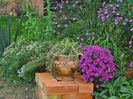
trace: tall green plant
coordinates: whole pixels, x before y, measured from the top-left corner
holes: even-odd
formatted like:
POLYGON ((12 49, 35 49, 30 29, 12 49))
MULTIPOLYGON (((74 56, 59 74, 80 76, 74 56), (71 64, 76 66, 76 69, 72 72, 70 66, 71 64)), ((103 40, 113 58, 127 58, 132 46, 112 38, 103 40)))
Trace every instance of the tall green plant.
MULTIPOLYGON (((12 39, 12 34, 13 36, 12 32, 14 31, 11 31, 11 25, 12 27, 11 22, 11 18, 8 16, 4 16, 0 17, 1 18, 5 21, 5 25, 4 23, 0 25, 3 25, 1 26, 0 27, 0 52, 3 52, 4 51, 6 47, 10 46, 12 39), (5 18, 2 18, 3 17, 5 18)), ((20 28, 22 20, 22 18, 18 26, 17 25, 17 29, 15 31, 15 37, 13 41, 16 42, 17 40, 18 35, 20 28)))
POLYGON ((53 29, 51 23, 52 25, 52 17, 51 4, 50 0, 47 0, 45 1, 47 5, 46 5, 44 9, 46 9, 46 12, 44 12, 48 14, 45 16, 40 16, 37 11, 33 8, 31 4, 27 2, 22 5, 23 12, 25 13, 24 16, 24 21, 22 22, 24 37, 27 40, 25 41, 30 41, 37 40, 35 41, 42 40, 47 40, 52 39, 52 35, 53 29))
POLYGON ((4 32, 4 28, 3 30, 1 26, 0 29, 0 41, 1 49, 0 50, 3 51, 4 51, 5 48, 11 44, 11 37, 10 24, 10 20, 8 16, 6 19, 6 30, 4 32))

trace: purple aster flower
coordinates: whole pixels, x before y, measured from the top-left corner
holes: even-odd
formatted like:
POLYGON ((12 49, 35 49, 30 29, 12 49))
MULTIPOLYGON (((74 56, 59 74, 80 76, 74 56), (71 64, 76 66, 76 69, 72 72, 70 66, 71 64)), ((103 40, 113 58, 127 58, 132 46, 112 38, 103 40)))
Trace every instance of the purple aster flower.
POLYGON ((96 88, 99 88, 99 85, 97 83, 96 88))
POLYGON ((113 14, 117 13, 115 12, 117 11, 112 11, 113 14))
POLYGON ((109 4, 109 7, 113 7, 113 4, 109 4))
POLYGON ((114 25, 118 25, 119 21, 123 19, 121 18, 123 17, 117 16, 114 21, 114 25))
POLYGON ((65 24, 64 27, 67 28, 68 26, 68 24, 65 24))
POLYGON ((95 40, 95 37, 92 37, 92 40, 95 40))
POLYGON ((129 20, 128 18, 125 18, 123 22, 123 25, 127 25, 127 24, 129 20))
POLYGON ((123 21, 123 25, 127 25, 127 22, 125 21, 123 21))
POLYGON ((126 17, 124 21, 128 22, 130 20, 127 18, 126 17))
POLYGON ((69 18, 65 17, 64 16, 64 20, 67 20, 69 18))
POLYGON ((96 33, 94 32, 90 33, 93 35, 96 33))
POLYGON ((124 1, 122 0, 116 0, 117 3, 122 3, 124 1))
POLYGON ((133 31, 133 28, 131 28, 130 31, 133 31))
POLYGON ((78 19, 74 17, 74 18, 71 19, 74 21, 76 21, 78 19))
POLYGON ((78 46, 78 48, 82 48, 82 44, 81 42, 78 46))
POLYGON ((82 77, 82 78, 86 83, 88 81, 87 77, 88 76, 84 74, 82 77))
POLYGON ((79 69, 80 67, 80 73, 84 74, 83 75, 82 77, 85 82, 88 81, 94 82, 95 83, 99 85, 99 84, 107 82, 109 79, 113 78, 115 70, 115 66, 113 60, 113 58, 110 52, 110 50, 103 48, 102 48, 98 46, 88 46, 83 49, 83 54, 79 61, 78 66, 79 69))
POLYGON ((132 41, 129 41, 129 44, 132 44, 132 41))
POLYGON ((133 68, 133 61, 131 61, 128 66, 129 68, 133 68))
POLYGON ((132 18, 131 20, 129 20, 130 23, 133 22, 132 18))
POLYGON ((130 43, 129 48, 132 48, 132 45, 130 43))
POLYGON ((133 53, 133 50, 131 50, 129 51, 133 53))

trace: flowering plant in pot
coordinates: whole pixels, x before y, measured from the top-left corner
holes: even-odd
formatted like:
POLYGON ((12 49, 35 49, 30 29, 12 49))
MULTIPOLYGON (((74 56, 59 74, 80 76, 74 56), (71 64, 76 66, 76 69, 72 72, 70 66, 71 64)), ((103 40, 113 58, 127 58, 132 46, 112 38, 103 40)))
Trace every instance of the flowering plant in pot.
POLYGON ((52 73, 54 77, 58 80, 67 81, 73 80, 73 73, 76 71, 78 62, 78 58, 79 52, 78 47, 78 43, 74 42, 72 39, 66 38, 61 41, 56 42, 54 45, 52 45, 48 53, 47 54, 47 58, 49 69, 52 73))
POLYGON ((133 61, 131 61, 126 68, 127 74, 127 75, 129 78, 133 78, 133 61))
POLYGON ((80 58, 78 65, 78 69, 79 71, 82 75, 82 77, 85 83, 86 82, 90 81, 97 85, 96 86, 94 86, 98 88, 100 84, 107 82, 109 79, 113 78, 115 71, 115 66, 113 60, 113 56, 111 54, 110 50, 103 48, 102 48, 98 46, 88 46, 83 49, 83 54, 80 58))

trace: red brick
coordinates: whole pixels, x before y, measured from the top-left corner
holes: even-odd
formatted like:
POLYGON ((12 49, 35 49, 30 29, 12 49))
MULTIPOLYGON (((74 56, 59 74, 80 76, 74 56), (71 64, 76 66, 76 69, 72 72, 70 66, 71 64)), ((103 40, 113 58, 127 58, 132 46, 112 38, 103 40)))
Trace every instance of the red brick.
POLYGON ((78 92, 78 86, 74 81, 68 82, 59 81, 55 80, 51 74, 49 73, 37 73, 36 76, 36 81, 37 85, 39 85, 42 89, 43 87, 44 93, 45 91, 47 95, 54 95, 69 94, 73 94, 74 92, 74 94, 78 92))
POLYGON ((94 84, 90 82, 88 83, 84 83, 82 79, 83 78, 76 78, 75 81, 78 85, 79 87, 79 93, 85 93, 92 94, 93 92, 94 84))
POLYGON ((76 98, 77 99, 92 99, 93 97, 89 94, 78 94, 76 98))
POLYGON ((64 95, 63 94, 62 99, 92 99, 92 96, 88 94, 69 94, 68 95, 64 95))
POLYGON ((62 95, 62 99, 76 99, 76 94, 69 94, 67 95, 62 95))
POLYGON ((37 99, 61 99, 61 96, 59 95, 48 95, 42 90, 44 89, 42 89, 38 86, 36 86, 36 91, 35 89, 36 93, 37 99))

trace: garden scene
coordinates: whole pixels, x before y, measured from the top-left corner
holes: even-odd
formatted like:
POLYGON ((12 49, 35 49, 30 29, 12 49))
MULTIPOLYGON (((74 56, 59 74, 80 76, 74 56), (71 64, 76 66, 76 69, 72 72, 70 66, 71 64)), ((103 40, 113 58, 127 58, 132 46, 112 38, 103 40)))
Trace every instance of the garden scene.
POLYGON ((0 99, 133 99, 133 0, 0 0, 0 99))

